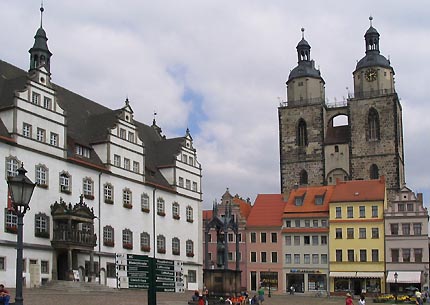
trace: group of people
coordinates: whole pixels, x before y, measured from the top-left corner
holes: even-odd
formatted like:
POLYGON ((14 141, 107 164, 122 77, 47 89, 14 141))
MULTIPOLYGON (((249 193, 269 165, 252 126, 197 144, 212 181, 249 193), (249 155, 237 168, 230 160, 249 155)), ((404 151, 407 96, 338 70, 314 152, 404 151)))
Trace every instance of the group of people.
MULTIPOLYGON (((247 291, 242 292, 240 296, 235 297, 233 296, 229 296, 224 299, 222 298, 222 302, 226 304, 237 305, 249 305, 247 304, 263 305, 264 299, 264 288, 260 287, 256 294, 251 299, 247 291)), ((199 305, 208 305, 208 299, 209 295, 208 291, 205 287, 202 294, 197 289, 192 296, 191 300, 199 305)))
MULTIPOLYGON (((345 305, 353 305, 352 295, 349 292, 348 294, 347 292, 346 297, 345 305)), ((362 293, 360 294, 360 298, 358 302, 358 305, 364 305, 366 304, 365 299, 365 295, 366 294, 362 293)))

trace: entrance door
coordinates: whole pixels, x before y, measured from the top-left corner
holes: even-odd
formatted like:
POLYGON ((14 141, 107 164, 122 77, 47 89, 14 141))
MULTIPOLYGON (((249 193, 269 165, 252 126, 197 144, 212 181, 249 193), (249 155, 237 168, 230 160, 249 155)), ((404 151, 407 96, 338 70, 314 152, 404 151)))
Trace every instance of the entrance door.
POLYGON ((353 282, 354 294, 356 295, 360 295, 362 290, 361 285, 361 280, 359 279, 354 279, 353 282))
POLYGON ((59 253, 57 259, 57 272, 58 280, 67 280, 68 262, 68 257, 67 252, 61 252, 63 253, 59 253))
POLYGON ((251 291, 257 291, 257 276, 255 271, 251 271, 251 291))

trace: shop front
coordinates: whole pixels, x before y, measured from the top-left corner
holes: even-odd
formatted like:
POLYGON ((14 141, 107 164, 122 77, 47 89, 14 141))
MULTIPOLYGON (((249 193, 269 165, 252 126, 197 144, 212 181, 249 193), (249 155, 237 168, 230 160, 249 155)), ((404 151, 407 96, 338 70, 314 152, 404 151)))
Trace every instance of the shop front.
POLYGON ((417 290, 424 291, 424 285, 421 285, 422 282, 421 271, 389 271, 387 275, 387 280, 388 288, 391 293, 403 294, 407 295, 412 294, 417 290))
POLYGON ((356 295, 360 295, 361 293, 365 293, 368 295, 374 295, 379 294, 385 292, 383 283, 384 279, 384 272, 330 272, 330 280, 332 284, 330 291, 331 294, 336 295, 343 295, 348 292, 356 295))
POLYGON ((323 291, 327 291, 327 275, 320 270, 307 270, 291 269, 286 275, 286 282, 287 292, 292 292, 291 289, 295 293, 301 293, 323 291))

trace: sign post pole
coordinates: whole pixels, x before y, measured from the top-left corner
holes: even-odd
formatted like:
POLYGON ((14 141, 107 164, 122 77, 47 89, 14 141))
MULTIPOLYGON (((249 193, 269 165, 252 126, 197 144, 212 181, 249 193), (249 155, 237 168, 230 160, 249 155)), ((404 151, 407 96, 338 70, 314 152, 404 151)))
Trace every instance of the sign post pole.
POLYGON ((149 279, 148 298, 148 305, 156 305, 156 259, 154 258, 149 258, 149 279))

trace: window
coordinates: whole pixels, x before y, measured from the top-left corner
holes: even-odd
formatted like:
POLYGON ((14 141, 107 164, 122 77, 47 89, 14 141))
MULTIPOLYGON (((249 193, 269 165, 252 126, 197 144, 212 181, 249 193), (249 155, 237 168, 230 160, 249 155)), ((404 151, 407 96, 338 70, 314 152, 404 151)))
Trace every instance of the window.
POLYGON ((336 218, 341 218, 342 217, 341 212, 341 207, 336 207, 335 211, 336 209, 336 218))
POLYGON ((312 264, 319 264, 319 255, 317 254, 312 254, 312 264))
POLYGON ((398 235, 398 231, 399 227, 398 224, 390 224, 391 231, 391 235, 398 235))
POLYGON ((412 203, 408 203, 406 206, 408 212, 410 212, 414 211, 414 207, 412 203))
POLYGON ((304 236, 304 245, 310 245, 310 236, 304 236))
POLYGON ((285 237, 285 245, 290 246, 291 244, 291 237, 292 236, 288 235, 286 236, 285 237))
POLYGON ((295 220, 295 227, 300 227, 300 220, 295 220))
POLYGON ((291 258, 291 254, 285 254, 285 264, 291 264, 292 263, 291 258))
POLYGON ((115 278, 116 280, 116 264, 114 263, 108 263, 107 261, 106 266, 106 274, 107 278, 115 278))
POLYGON ((414 259, 415 263, 421 263, 422 261, 422 255, 423 251, 422 248, 415 248, 413 249, 414 251, 414 259))
POLYGON ((327 243, 327 236, 321 236, 321 245, 326 245, 327 243))
POLYGON ((41 273, 44 274, 49 274, 49 261, 41 260, 41 273))
POLYGON ((353 215, 353 208, 352 206, 348 206, 347 209, 347 218, 351 218, 355 217, 353 215))
POLYGON ((308 175, 306 171, 307 170, 303 170, 300 172, 299 181, 300 185, 307 185, 308 183, 308 175))
POLYGON ((379 179, 379 170, 377 165, 373 164, 370 167, 369 172, 370 170, 370 179, 379 179))
POLYGON ((402 235, 406 235, 409 236, 410 234, 410 224, 408 223, 403 223, 402 226, 402 235))
POLYGON ((87 177, 83 179, 83 194, 86 199, 94 199, 93 191, 94 189, 94 183, 92 179, 88 177, 87 177))
POLYGON ((310 227, 310 221, 311 220, 307 219, 305 221, 305 227, 308 228, 310 227))
POLYGON ((90 158, 90 149, 86 147, 84 147, 80 145, 76 145, 75 148, 76 154, 87 158, 90 158))
POLYGON ((47 109, 51 109, 52 101, 50 98, 46 97, 44 97, 43 106, 43 107, 47 109))
POLYGON ((49 227, 49 222, 50 224, 49 218, 50 217, 43 213, 39 213, 35 215, 35 236, 38 237, 49 238, 49 232, 50 234, 49 227))
POLYGON ((188 270, 188 276, 187 278, 189 283, 196 283, 196 270, 188 270))
POLYGON ((310 264, 310 254, 304 254, 304 264, 310 264))
POLYGON ((299 246, 300 244, 300 236, 294 236, 294 246, 299 246))
POLYGON ((271 242, 273 243, 277 243, 277 236, 278 236, 276 232, 272 232, 271 235, 271 242))
POLYGON ((250 255, 250 262, 257 262, 257 257, 256 252, 251 252, 250 255))
POLYGON ((359 206, 359 217, 361 218, 365 218, 365 206, 359 206))
POLYGON ((261 232, 260 235, 260 242, 262 243, 266 243, 266 233, 265 232, 261 232))
POLYGON ((133 161, 133 172, 138 173, 140 172, 140 166, 139 162, 135 161, 133 161))
POLYGON ((190 156, 188 162, 189 165, 193 166, 194 164, 194 158, 190 156))
POLYGON ((233 233, 229 233, 227 234, 228 242, 234 242, 234 237, 233 233))
POLYGON ((71 192, 71 176, 66 172, 61 172, 59 178, 60 190, 61 192, 70 194, 71 192))
POLYGON ((327 264, 328 260, 327 254, 321 254, 321 264, 327 264))
POLYGON ((256 243, 256 233, 255 232, 251 232, 250 235, 250 239, 251 243, 256 243))
POLYGON ((24 137, 28 137, 31 138, 32 136, 32 125, 25 123, 23 123, 23 129, 22 133, 24 137))
POLYGON ((323 219, 322 219, 321 222, 321 227, 327 227, 327 223, 328 225, 327 220, 323 219))
POLYGON ((39 105, 40 101, 40 94, 36 93, 37 92, 32 92, 32 103, 35 104, 39 105))
POLYGON ((192 223, 193 221, 193 208, 191 206, 187 206, 186 211, 187 222, 188 222, 192 223))
POLYGON ((313 227, 318 227, 318 220, 313 220, 313 227))
POLYGON ((374 108, 372 108, 369 110, 368 119, 368 140, 379 140, 379 116, 377 112, 374 108))
POLYGON ((173 218, 178 220, 179 218, 180 220, 180 208, 178 203, 177 202, 173 202, 172 205, 172 214, 173 218))
POLYGON ((120 128, 119 131, 119 137, 123 139, 126 139, 126 130, 122 128, 120 128))
POLYGON ((113 204, 113 187, 110 183, 106 183, 105 185, 104 183, 104 199, 105 203, 113 204))
POLYGON ((354 229, 352 228, 347 228, 347 239, 354 239, 354 229))
POLYGON ((399 262, 399 249, 391 249, 392 262, 399 262))
POLYGON ((192 182, 192 190, 196 192, 197 192, 197 182, 192 182))
POLYGON ((336 262, 342 262, 342 250, 338 249, 336 249, 336 262))
POLYGON ((379 262, 379 250, 377 249, 372 249, 372 262, 379 262))
POLYGON ((422 224, 420 223, 413 223, 413 227, 414 235, 421 235, 422 233, 421 234, 422 230, 422 224))
POLYGON ((47 187, 48 185, 48 170, 46 166, 39 164, 40 165, 36 165, 35 172, 35 181, 39 187, 47 187))
POLYGON ((179 238, 174 237, 173 239, 172 237, 172 254, 175 255, 180 255, 180 242, 179 238))
POLYGON ((188 163, 188 159, 187 155, 183 154, 182 157, 182 162, 187 163, 188 163))
POLYGON ((178 181, 179 187, 184 187, 184 178, 183 177, 179 177, 178 181))
POLYGON ((410 249, 403 248, 402 250, 403 258, 403 262, 408 262, 412 261, 410 260, 411 256, 410 253, 411 255, 410 251, 411 253, 410 249))
POLYGON ((286 220, 285 222, 285 226, 288 228, 291 227, 291 220, 286 220))
POLYGON ((362 239, 366 239, 366 228, 359 228, 359 238, 362 239))
POLYGON ((374 239, 378 239, 379 237, 379 228, 372 228, 372 238, 374 239))
POLYGON ((265 252, 261 252, 261 261, 262 263, 266 263, 267 261, 267 253, 265 252))
POLYGON ((318 245, 319 237, 317 235, 313 235, 315 236, 312 236, 312 245, 318 245))
POLYGON ((150 237, 149 233, 145 232, 142 232, 140 235, 141 251, 148 252, 150 251, 150 237))
POLYGON ((300 264, 300 254, 294 254, 294 264, 300 264))
POLYGON ((50 135, 50 145, 57 146, 59 145, 58 140, 58 136, 59 138, 58 134, 51 132, 50 135))
POLYGON ((113 247, 114 245, 114 229, 113 227, 108 225, 103 228, 103 245, 106 246, 113 247))
POLYGON ((158 235, 157 238, 157 252, 160 253, 166 253, 166 248, 165 237, 162 235, 158 235))
POLYGON ((322 205, 323 203, 323 196, 315 196, 315 205, 322 205))
POLYGON ((297 135, 296 142, 297 146, 302 147, 306 146, 307 144, 307 131, 306 122, 302 119, 300 119, 298 123, 297 131, 297 135))
POLYGON ((150 207, 149 198, 148 194, 144 193, 142 193, 141 196, 141 211, 149 213, 148 212, 150 211, 150 207))
POLYGON ((0 257, 0 270, 6 270, 6 258, 4 257, 0 257))
POLYGON ((378 216, 378 206, 372 206, 372 218, 377 218, 378 216))
POLYGON ((124 169, 126 170, 130 170, 130 159, 126 158, 124 158, 124 169))
POLYGON ((126 188, 123 191, 123 206, 126 208, 132 208, 132 193, 130 189, 126 188))
POLYGON ((19 161, 14 157, 7 157, 6 160, 6 176, 8 177, 12 177, 17 175, 18 174, 17 169, 18 171, 19 161))
POLYGON ((342 239, 342 228, 336 228, 335 234, 336 239, 342 239))
POLYGON ((367 250, 365 249, 361 249, 360 252, 360 262, 366 262, 367 260, 367 250))
POLYGON ((305 198, 301 197, 295 197, 295 205, 298 206, 302 206, 303 204, 303 199, 305 198))
POLYGON ((45 142, 46 138, 46 132, 45 130, 41 128, 37 128, 36 140, 40 142, 45 142))
POLYGON ((187 240, 186 243, 186 256, 189 257, 193 257, 194 255, 194 244, 192 240, 187 240))
POLYGON ((135 141, 135 137, 133 132, 129 131, 128 134, 128 141, 133 142, 135 141))
POLYGON ((242 242, 242 236, 241 238, 242 234, 240 232, 239 234, 238 232, 237 237, 238 242, 242 242))
POLYGON ((353 249, 349 249, 347 250, 348 262, 354 262, 354 251, 353 249))
POLYGON ((157 200, 157 214, 161 216, 165 216, 165 203, 163 198, 159 197, 157 200))
POLYGON ((398 211, 400 212, 404 212, 405 210, 405 204, 400 204, 399 202, 398 207, 398 211))
POLYGON ((119 167, 121 167, 121 158, 120 156, 115 154, 114 157, 114 166, 119 167))
POLYGON ((133 236, 132 231, 128 229, 124 229, 122 233, 123 248, 126 249, 133 249, 133 236))
POLYGON ((186 180, 186 186, 185 184, 186 189, 191 189, 191 181, 187 179, 186 180))

